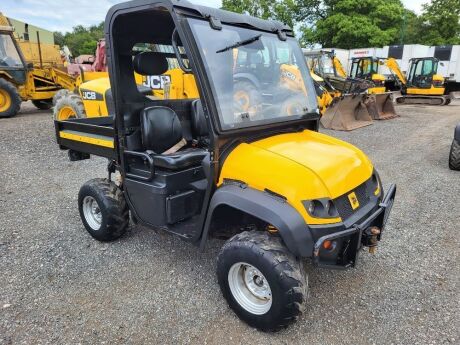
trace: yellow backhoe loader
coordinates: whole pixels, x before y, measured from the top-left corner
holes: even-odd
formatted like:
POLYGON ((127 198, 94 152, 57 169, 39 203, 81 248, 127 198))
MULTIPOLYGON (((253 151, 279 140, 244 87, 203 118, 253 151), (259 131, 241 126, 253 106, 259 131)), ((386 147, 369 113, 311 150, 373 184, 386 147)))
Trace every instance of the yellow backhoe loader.
POLYGON ((391 92, 387 92, 386 80, 385 76, 379 73, 379 66, 384 63, 383 59, 371 57, 365 57, 353 58, 350 73, 350 78, 364 80, 374 83, 372 84, 374 85, 367 89, 368 97, 368 110, 374 120, 385 120, 397 117, 397 115, 393 103, 393 97, 391 92))
POLYGON ((38 109, 50 109, 52 105, 52 99, 56 92, 64 88, 72 90, 76 87, 77 83, 76 79, 66 73, 62 64, 58 47, 51 44, 41 44, 39 35, 37 31, 37 42, 25 41, 15 36, 13 28, 7 18, 0 13, 0 117, 12 117, 18 113, 22 101, 31 100, 38 109))
POLYGON ((337 130, 344 130, 348 131, 367 126, 372 124, 372 118, 368 110, 372 103, 369 97, 363 93, 369 87, 369 83, 351 80, 347 77, 344 69, 340 61, 335 55, 333 51, 327 51, 323 50, 310 52, 304 50, 304 55, 316 86, 318 101, 322 117, 320 122, 325 128, 337 130))

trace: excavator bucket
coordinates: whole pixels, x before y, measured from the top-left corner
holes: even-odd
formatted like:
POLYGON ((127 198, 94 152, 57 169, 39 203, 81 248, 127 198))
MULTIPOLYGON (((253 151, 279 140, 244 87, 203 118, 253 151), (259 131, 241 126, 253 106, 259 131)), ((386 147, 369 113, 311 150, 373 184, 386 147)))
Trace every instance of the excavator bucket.
POLYGON ((348 131, 367 126, 372 124, 372 119, 366 107, 363 103, 365 95, 361 94, 356 95, 345 95, 340 97, 327 108, 320 121, 323 126, 328 129, 348 131))
POLYGON ((389 93, 372 94, 368 95, 364 102, 365 106, 366 106, 369 113, 373 120, 385 120, 394 118, 400 116, 396 114, 396 113, 392 97, 392 93, 388 92, 389 93))

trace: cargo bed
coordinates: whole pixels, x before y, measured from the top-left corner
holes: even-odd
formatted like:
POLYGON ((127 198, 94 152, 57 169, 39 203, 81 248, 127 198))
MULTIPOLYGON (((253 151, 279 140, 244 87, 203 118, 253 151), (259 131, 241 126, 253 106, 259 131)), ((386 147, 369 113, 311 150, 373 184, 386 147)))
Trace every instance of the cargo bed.
POLYGON ((114 127, 114 117, 101 117, 78 119, 71 119, 63 121, 59 121, 55 120, 55 126, 57 142, 62 150, 69 150, 76 157, 81 156, 81 159, 88 158, 88 155, 95 155, 105 157, 111 159, 116 159, 116 152, 114 146, 114 138, 115 134, 114 127))

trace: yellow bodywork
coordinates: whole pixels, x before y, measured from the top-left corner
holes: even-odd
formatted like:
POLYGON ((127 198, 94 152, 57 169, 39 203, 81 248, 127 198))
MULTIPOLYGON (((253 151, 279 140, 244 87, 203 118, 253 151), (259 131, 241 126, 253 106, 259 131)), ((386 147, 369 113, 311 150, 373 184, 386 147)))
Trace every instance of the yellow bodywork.
MULTIPOLYGON (((137 85, 141 85, 152 89, 152 96, 161 99, 189 99, 198 98, 199 95, 194 76, 191 74, 186 74, 181 69, 177 68, 169 70, 161 76, 143 76, 135 73, 135 80, 137 85)), ((107 91, 111 88, 107 72, 86 72, 83 78, 90 80, 79 85, 79 92, 82 99, 87 117, 95 117, 108 116, 109 113, 105 96, 107 91)))
POLYGON ((333 64, 338 75, 339 76, 346 78, 347 76, 347 74, 342 64, 339 59, 335 56, 332 59, 333 64))
POLYGON ((432 84, 430 88, 417 88, 413 87, 407 88, 406 93, 410 95, 410 94, 415 95, 425 95, 440 96, 444 95, 445 91, 444 82, 445 78, 440 75, 436 74, 432 76, 433 82, 432 84), (433 85, 435 83, 439 84, 437 85, 443 85, 438 87, 437 87, 433 85))
POLYGON ((114 142, 112 138, 105 137, 101 136, 91 136, 88 134, 82 135, 81 133, 67 130, 59 131, 59 136, 64 139, 76 141, 109 148, 114 148, 114 142))
POLYGON ((372 163, 359 149, 345 142, 317 132, 306 130, 300 133, 281 134, 254 142, 240 144, 230 153, 223 165, 219 179, 220 186, 226 178, 245 182, 249 187, 262 191, 266 189, 285 197, 288 203, 296 209, 302 216, 307 224, 327 224, 340 222, 342 218, 323 219, 310 216, 301 201, 324 198, 334 199, 351 191, 371 177, 373 170, 372 163))
POLYGON ((110 89, 110 81, 108 77, 104 77, 106 78, 101 78, 92 80, 84 83, 79 86, 79 92, 82 99, 87 117, 95 117, 108 116, 109 114, 105 96, 106 96, 106 91, 110 89))
POLYGON ((335 96, 336 97, 340 97, 341 93, 337 91, 336 94, 331 94, 326 88, 322 86, 322 83, 324 83, 324 79, 315 74, 312 70, 310 70, 310 74, 312 78, 319 86, 322 92, 321 96, 317 94, 317 99, 320 112, 322 116, 325 112, 327 108, 332 102, 335 96))
POLYGON ((378 85, 383 85, 370 88, 366 91, 370 94, 376 94, 385 93, 386 91, 386 87, 385 89, 384 83, 386 79, 383 75, 379 74, 373 74, 372 77, 372 81, 378 85))

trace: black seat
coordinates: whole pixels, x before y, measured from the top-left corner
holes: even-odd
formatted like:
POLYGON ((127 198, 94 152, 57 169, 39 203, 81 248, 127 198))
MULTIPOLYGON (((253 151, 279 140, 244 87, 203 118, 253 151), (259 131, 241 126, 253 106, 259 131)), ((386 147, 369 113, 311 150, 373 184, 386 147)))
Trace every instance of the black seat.
POLYGON ((171 108, 160 106, 154 106, 143 109, 141 113, 141 125, 142 143, 145 150, 152 156, 155 166, 171 170, 177 170, 200 164, 207 154, 206 150, 195 148, 191 148, 181 149, 175 153, 167 154, 161 154, 181 141, 183 137, 182 127, 179 119, 177 115, 171 108))

